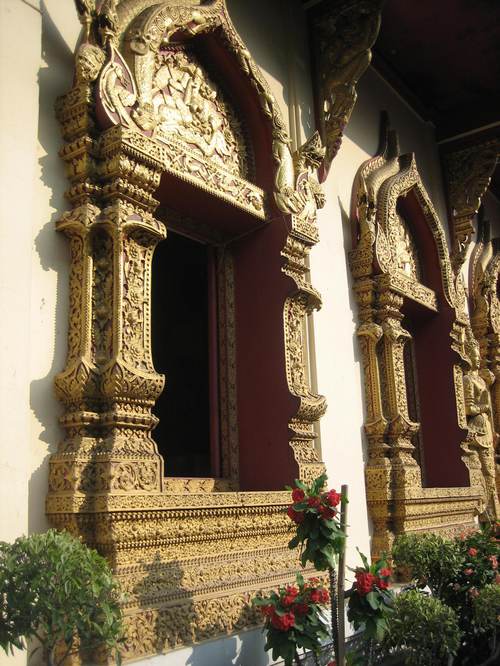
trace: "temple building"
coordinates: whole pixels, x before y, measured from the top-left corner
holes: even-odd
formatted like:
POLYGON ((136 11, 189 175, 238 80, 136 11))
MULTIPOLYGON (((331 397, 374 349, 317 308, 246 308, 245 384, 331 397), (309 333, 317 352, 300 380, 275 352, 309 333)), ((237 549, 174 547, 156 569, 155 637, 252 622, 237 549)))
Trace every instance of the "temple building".
MULTIPOLYGON (((108 558, 126 595, 124 660, 159 666, 264 666, 270 663, 251 597, 294 579, 299 554, 289 549, 288 486, 298 477, 308 482, 326 471, 329 487, 349 486, 349 565, 358 564, 357 548, 376 557, 402 532, 432 531, 451 536, 486 519, 500 519, 500 307, 499 302, 500 242, 500 8, 495 0, 467 3, 454 0, 163 0, 2 0, 0 7, 1 100, 0 401, 4 431, 0 457, 0 539, 7 541, 54 526, 79 536, 108 558)), ((1 664, 26 664, 26 652, 0 660, 1 664)))

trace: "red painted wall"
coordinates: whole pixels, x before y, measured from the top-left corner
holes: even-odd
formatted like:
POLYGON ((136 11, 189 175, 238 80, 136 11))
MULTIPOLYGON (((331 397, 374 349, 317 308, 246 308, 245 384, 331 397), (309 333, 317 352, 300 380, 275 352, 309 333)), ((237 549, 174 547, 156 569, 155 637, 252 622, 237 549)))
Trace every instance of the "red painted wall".
POLYGON ((438 294, 439 312, 434 314, 414 303, 405 303, 405 310, 409 318, 405 322, 414 338, 423 449, 423 467, 424 485, 432 487, 468 486, 469 482, 468 471, 461 459, 462 452, 460 445, 467 433, 459 427, 454 386, 453 365, 459 362, 459 357, 451 348, 450 334, 455 316, 454 310, 447 302, 444 296, 439 259, 433 235, 428 226, 415 193, 411 191, 406 197, 400 200, 401 212, 411 225, 421 258, 423 273, 423 282, 438 294))

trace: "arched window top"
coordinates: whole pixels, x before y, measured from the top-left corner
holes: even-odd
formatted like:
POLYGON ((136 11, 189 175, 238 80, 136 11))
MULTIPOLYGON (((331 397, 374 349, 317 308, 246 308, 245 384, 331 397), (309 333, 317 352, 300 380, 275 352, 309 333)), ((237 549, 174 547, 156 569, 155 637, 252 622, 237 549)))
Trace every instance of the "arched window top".
POLYGON ((359 168, 353 193, 353 249, 351 253, 351 265, 356 274, 384 274, 389 276, 403 295, 418 302, 422 305, 435 310, 442 298, 461 318, 465 309, 465 295, 462 284, 454 280, 444 229, 420 176, 414 154, 399 155, 399 144, 396 134, 387 127, 384 131, 383 147, 378 155, 368 160, 359 168))

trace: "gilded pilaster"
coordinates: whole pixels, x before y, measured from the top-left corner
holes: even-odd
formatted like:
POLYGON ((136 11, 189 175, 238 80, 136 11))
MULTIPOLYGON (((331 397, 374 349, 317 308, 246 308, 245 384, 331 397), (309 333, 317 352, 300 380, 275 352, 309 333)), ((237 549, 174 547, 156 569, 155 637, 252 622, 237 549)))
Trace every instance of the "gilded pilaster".
POLYGON ((396 488, 400 483, 403 488, 408 481, 407 475, 414 476, 415 471, 420 476, 416 462, 412 454, 414 447, 411 440, 418 431, 420 424, 412 422, 409 416, 407 397, 407 379, 405 370, 404 351, 405 346, 411 338, 410 333, 401 324, 402 316, 403 297, 384 286, 380 285, 380 290, 378 294, 378 303, 377 318, 382 329, 381 353, 382 371, 386 397, 386 414, 388 421, 388 440, 390 444, 393 467, 397 464, 398 472, 395 478, 396 488), (404 473, 405 479, 401 478, 404 473))

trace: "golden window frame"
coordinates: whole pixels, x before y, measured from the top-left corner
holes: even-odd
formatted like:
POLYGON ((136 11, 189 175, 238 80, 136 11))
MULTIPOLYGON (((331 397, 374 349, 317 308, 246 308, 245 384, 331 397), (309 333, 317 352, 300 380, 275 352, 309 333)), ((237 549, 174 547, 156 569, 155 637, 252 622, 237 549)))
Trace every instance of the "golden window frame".
POLYGON ((153 214, 158 203, 154 195, 165 172, 267 223, 266 204, 271 196, 289 226, 282 252, 283 272, 289 278, 290 290, 283 307, 283 330, 287 387, 299 407, 288 425, 290 443, 299 476, 307 481, 325 469, 314 447, 314 425, 326 409, 325 399, 311 390, 304 367, 303 321, 322 301, 309 282, 306 257, 317 240, 316 209, 323 203, 316 172, 325 153, 317 133, 293 155, 280 111, 264 79, 232 25, 224 2, 126 0, 104 4, 97 13, 82 8, 83 40, 76 54, 74 87, 56 103, 64 140, 60 154, 66 166, 70 210, 63 214, 56 227, 69 238, 71 257, 68 350, 66 368, 56 377, 56 392, 65 409, 60 421, 67 435, 51 458, 46 511, 52 524, 82 537, 109 559, 126 594, 124 605, 127 633, 123 654, 125 659, 140 658, 253 626, 259 620, 248 601, 255 592, 291 580, 298 565, 297 552, 287 550, 289 522, 284 512, 289 494, 283 491, 241 492, 193 480, 164 479, 162 459, 150 434, 156 421, 151 409, 165 382, 153 367, 150 345, 151 260, 156 244, 165 237, 165 225, 153 214), (250 181, 228 174, 210 159, 204 160, 176 139, 160 141, 150 134, 153 121, 152 80, 158 49, 180 34, 188 41, 216 30, 240 71, 257 92, 261 112, 272 136, 273 189, 266 193, 250 181))

